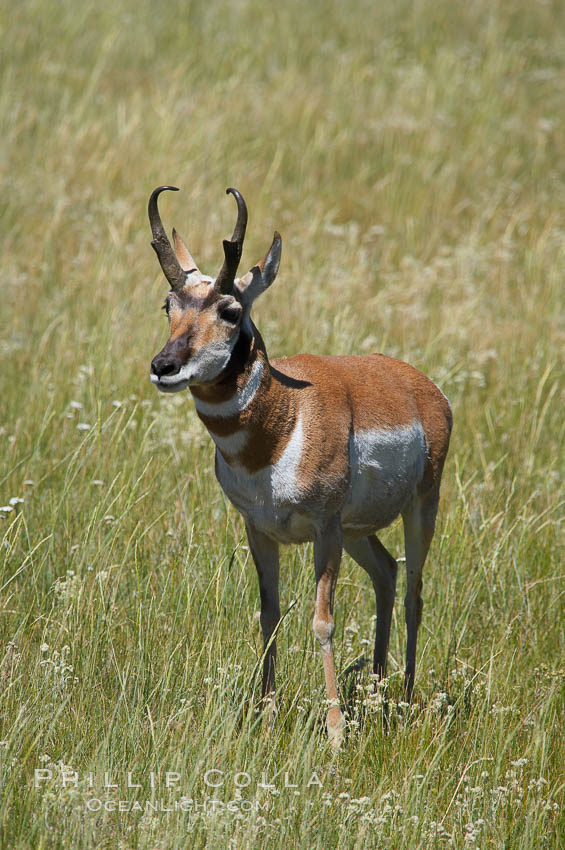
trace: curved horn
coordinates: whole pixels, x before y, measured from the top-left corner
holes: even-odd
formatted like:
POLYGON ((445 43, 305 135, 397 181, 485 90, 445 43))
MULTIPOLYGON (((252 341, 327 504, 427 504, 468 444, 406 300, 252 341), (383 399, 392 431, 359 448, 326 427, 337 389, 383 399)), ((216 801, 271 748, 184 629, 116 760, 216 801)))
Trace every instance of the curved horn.
POLYGON ((173 291, 178 291, 184 286, 186 279, 186 273, 182 268, 172 248, 163 226, 158 209, 158 195, 165 190, 179 191, 177 187, 167 185, 158 187, 152 192, 148 204, 148 214, 153 237, 151 244, 155 251, 162 269, 173 291))
POLYGON ((231 293, 237 270, 241 256, 246 229, 248 216, 247 207, 245 201, 240 193, 237 189, 231 187, 226 189, 226 194, 233 194, 236 200, 238 209, 238 214, 236 223, 231 240, 224 240, 223 243, 225 259, 221 270, 215 282, 214 288, 223 294, 227 294, 231 293))

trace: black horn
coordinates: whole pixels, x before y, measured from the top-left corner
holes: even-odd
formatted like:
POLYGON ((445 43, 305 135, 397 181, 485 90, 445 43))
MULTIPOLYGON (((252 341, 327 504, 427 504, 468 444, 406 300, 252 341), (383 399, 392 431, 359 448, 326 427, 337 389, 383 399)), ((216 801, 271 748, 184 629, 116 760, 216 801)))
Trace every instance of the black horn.
POLYGON ((177 187, 165 185, 157 188, 152 192, 148 204, 148 214, 153 237, 151 244, 155 251, 162 269, 173 291, 179 291, 185 284, 187 275, 179 263, 164 229, 158 209, 158 197, 163 190, 179 191, 177 187))
POLYGON ((226 190, 226 194, 233 194, 237 202, 238 212, 236 223, 231 240, 224 240, 223 243, 225 259, 221 270, 215 282, 215 289, 224 294, 230 294, 232 290, 237 270, 241 257, 248 216, 247 207, 244 199, 238 190, 230 187, 226 190))

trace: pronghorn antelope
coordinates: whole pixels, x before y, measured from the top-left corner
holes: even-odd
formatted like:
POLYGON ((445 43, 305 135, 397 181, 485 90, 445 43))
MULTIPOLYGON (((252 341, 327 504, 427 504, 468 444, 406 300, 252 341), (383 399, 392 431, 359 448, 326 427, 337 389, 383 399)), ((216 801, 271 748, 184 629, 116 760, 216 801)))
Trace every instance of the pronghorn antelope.
POLYGON ((160 391, 173 392, 189 388, 199 415, 216 445, 215 472, 223 491, 244 517, 250 549, 258 572, 264 645, 262 696, 274 709, 276 642, 272 636, 280 618, 278 544, 313 541, 316 588, 313 630, 321 648, 329 707, 327 724, 330 740, 341 741, 345 719, 340 711, 332 648, 334 595, 343 548, 370 575, 376 598, 377 622, 373 664, 376 675, 385 674, 398 564, 374 533, 403 516, 407 577, 405 609, 407 632, 405 687, 409 699, 414 683, 417 634, 422 612, 422 570, 433 535, 442 471, 448 448, 453 416, 447 399, 432 381, 404 362, 378 354, 367 356, 318 356, 303 354, 269 361, 263 339, 249 316, 253 302, 276 279, 281 255, 281 236, 276 232, 266 256, 240 279, 236 277, 247 224, 247 208, 242 195, 232 187, 226 191, 234 195, 239 213, 231 241, 224 240, 224 263, 216 280, 201 273, 182 239, 173 228, 174 251, 163 228, 158 209, 158 195, 173 186, 161 186, 151 193, 148 210, 155 252, 171 288, 165 303, 171 337, 152 361, 150 379, 160 391))

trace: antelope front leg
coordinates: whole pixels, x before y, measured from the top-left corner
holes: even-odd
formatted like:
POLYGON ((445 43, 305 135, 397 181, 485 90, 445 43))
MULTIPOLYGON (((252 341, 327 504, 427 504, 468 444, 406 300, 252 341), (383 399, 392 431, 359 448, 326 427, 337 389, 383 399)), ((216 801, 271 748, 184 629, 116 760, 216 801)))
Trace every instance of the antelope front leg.
POLYGON ((334 630, 333 608, 335 589, 337 581, 342 551, 342 532, 339 517, 335 517, 321 529, 314 543, 314 550, 316 585, 316 597, 313 630, 321 648, 328 701, 332 703, 327 716, 327 729, 332 744, 339 746, 343 740, 345 721, 339 706, 332 642, 334 630))
POLYGON ((279 592, 279 558, 278 545, 268 537, 249 523, 246 523, 248 541, 257 572, 259 581, 261 608, 260 619, 263 637, 265 657, 263 662, 262 695, 264 706, 272 714, 276 712, 275 699, 275 683, 276 639, 271 640, 274 631, 280 619, 279 592))

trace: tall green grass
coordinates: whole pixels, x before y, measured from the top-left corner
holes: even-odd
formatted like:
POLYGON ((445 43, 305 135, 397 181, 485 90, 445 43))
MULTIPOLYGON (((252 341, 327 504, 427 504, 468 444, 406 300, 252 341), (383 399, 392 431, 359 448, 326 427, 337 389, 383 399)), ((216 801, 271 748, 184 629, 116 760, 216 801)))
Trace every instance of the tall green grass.
MULTIPOLYGON (((2 189, 0 495, 1 578, 0 583, 0 830, 5 848, 337 847, 342 848, 556 848, 563 834, 563 620, 565 164, 564 105, 565 14, 561 3, 424 0, 391 4, 211 2, 56 4, 30 0, 1 15, 3 52, 0 100, 2 189), (148 364, 167 336, 160 307, 166 288, 150 246, 145 206, 151 188, 169 181, 184 190, 163 200, 163 218, 183 234, 204 271, 214 274, 221 264, 221 241, 234 222, 224 187, 237 185, 251 207, 244 266, 263 255, 275 227, 283 233, 283 263, 276 283, 254 314, 272 356, 304 351, 334 354, 381 350, 408 360, 441 384, 454 408, 455 423, 437 532, 424 577, 424 609, 414 704, 403 704, 400 684, 405 639, 401 580, 393 625, 388 690, 375 693, 367 673, 345 674, 358 657, 371 654, 375 607, 365 575, 345 556, 337 593, 336 657, 349 724, 347 742, 336 756, 325 741, 323 675, 311 628, 314 582, 310 547, 285 549, 282 564, 283 619, 279 634, 279 718, 270 732, 249 709, 261 655, 256 580, 240 519, 213 479, 213 449, 187 396, 162 397, 148 383, 148 364), (111 808, 129 800, 129 812, 111 808)), ((395 555, 403 554, 398 526, 382 536, 395 555)))

